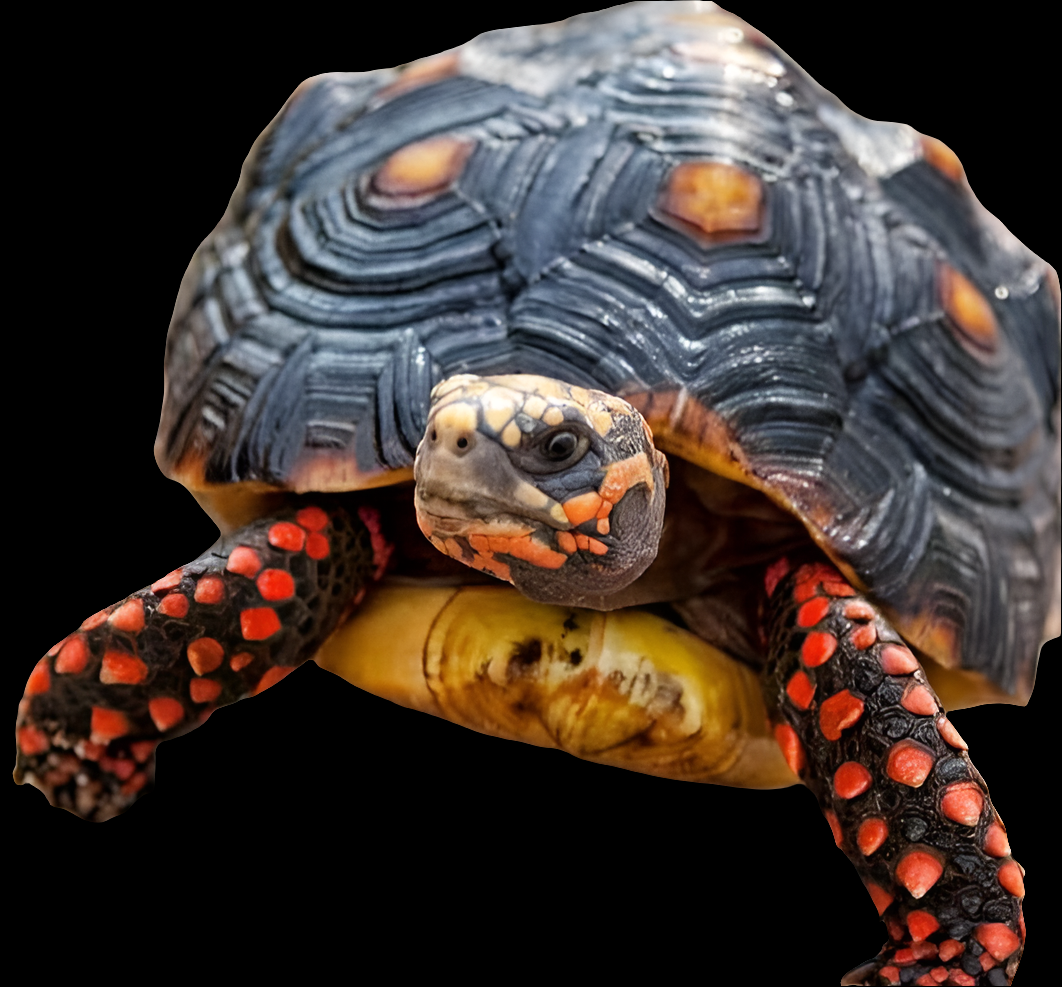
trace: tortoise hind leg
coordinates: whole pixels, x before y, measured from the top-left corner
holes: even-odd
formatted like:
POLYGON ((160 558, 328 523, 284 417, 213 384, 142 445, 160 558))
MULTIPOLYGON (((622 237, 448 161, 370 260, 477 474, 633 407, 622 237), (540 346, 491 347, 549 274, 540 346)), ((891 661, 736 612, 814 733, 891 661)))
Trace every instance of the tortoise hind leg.
POLYGON ((202 556, 89 619, 45 655, 31 673, 18 712, 15 781, 35 784, 54 804, 98 822, 122 812, 151 785, 156 744, 202 724, 213 709, 265 691, 312 655, 348 612, 366 585, 381 574, 388 554, 374 510, 362 507, 355 518, 339 507, 309 505, 254 522, 220 540, 202 556))
POLYGON ((843 984, 1011 984, 1026 938, 1022 911, 1023 871, 1011 857, 1006 832, 960 735, 947 719, 916 658, 880 614, 829 565, 811 563, 779 580, 777 567, 768 577, 767 629, 770 647, 764 690, 776 736, 790 764, 817 797, 838 845, 854 864, 891 936, 878 957, 848 974, 843 984))

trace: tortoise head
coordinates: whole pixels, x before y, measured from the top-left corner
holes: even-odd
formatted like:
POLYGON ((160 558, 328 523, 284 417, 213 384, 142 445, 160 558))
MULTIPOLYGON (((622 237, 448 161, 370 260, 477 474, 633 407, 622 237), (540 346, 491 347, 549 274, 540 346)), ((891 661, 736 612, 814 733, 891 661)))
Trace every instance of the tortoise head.
POLYGON ((416 511, 421 530, 442 553, 512 583, 527 597, 541 602, 590 605, 629 586, 656 558, 663 523, 668 470, 666 457, 655 448, 649 426, 634 408, 615 396, 532 375, 484 376, 460 375, 441 382, 432 392, 433 403, 415 461, 416 511))

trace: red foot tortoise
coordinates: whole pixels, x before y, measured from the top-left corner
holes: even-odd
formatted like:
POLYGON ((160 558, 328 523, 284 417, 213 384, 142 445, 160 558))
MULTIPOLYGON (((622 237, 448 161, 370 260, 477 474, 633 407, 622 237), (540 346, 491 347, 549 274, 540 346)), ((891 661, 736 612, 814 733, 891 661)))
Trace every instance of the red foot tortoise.
POLYGON ((254 147, 227 214, 190 264, 167 338, 165 400, 155 453, 166 474, 183 482, 223 531, 211 550, 92 617, 48 651, 31 672, 18 713, 16 779, 39 787, 52 803, 94 821, 118 815, 150 787, 156 744, 199 725, 217 707, 267 690, 309 658, 376 695, 475 729, 664 777, 756 788, 807 785, 889 931, 880 955, 847 975, 844 984, 1010 984, 1024 945, 1023 876, 987 790, 946 710, 981 703, 1027 701, 1042 640, 1057 633, 1059 614, 1059 279, 977 203, 950 149, 905 127, 855 116, 754 29, 708 3, 637 3, 543 27, 498 31, 398 71, 318 76, 301 86, 254 147))

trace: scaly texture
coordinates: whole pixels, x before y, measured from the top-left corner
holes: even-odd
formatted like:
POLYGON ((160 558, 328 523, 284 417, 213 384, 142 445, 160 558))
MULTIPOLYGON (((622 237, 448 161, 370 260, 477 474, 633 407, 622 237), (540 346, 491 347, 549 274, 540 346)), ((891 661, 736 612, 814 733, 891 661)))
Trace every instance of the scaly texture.
POLYGON ((156 744, 200 725, 216 707, 265 691, 307 659, 336 626, 364 586, 381 573, 388 554, 374 510, 362 508, 357 519, 338 508, 309 505, 259 520, 222 539, 202 556, 88 619, 40 660, 30 676, 18 714, 16 780, 41 788, 51 803, 100 822, 124 810, 151 786, 156 744))
POLYGON ((1022 912, 1023 870, 1011 857, 1007 834, 960 735, 947 719, 918 661, 877 610, 828 564, 808 564, 789 574, 784 561, 769 569, 767 625, 770 659, 765 671, 765 693, 776 736, 791 766, 816 795, 838 845, 854 863, 891 935, 878 958, 850 973, 844 984, 1011 984, 1026 938, 1022 912))

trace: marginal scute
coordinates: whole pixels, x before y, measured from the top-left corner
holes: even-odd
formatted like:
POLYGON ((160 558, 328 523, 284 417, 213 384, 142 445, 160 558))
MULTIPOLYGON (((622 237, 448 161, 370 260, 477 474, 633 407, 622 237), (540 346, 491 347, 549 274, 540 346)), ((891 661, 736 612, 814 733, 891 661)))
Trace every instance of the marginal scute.
POLYGON ((764 189, 760 179, 746 170, 721 161, 697 161, 679 164, 671 171, 662 190, 659 208, 661 212, 711 239, 732 240, 738 237, 751 237, 759 233, 763 224, 764 189))

